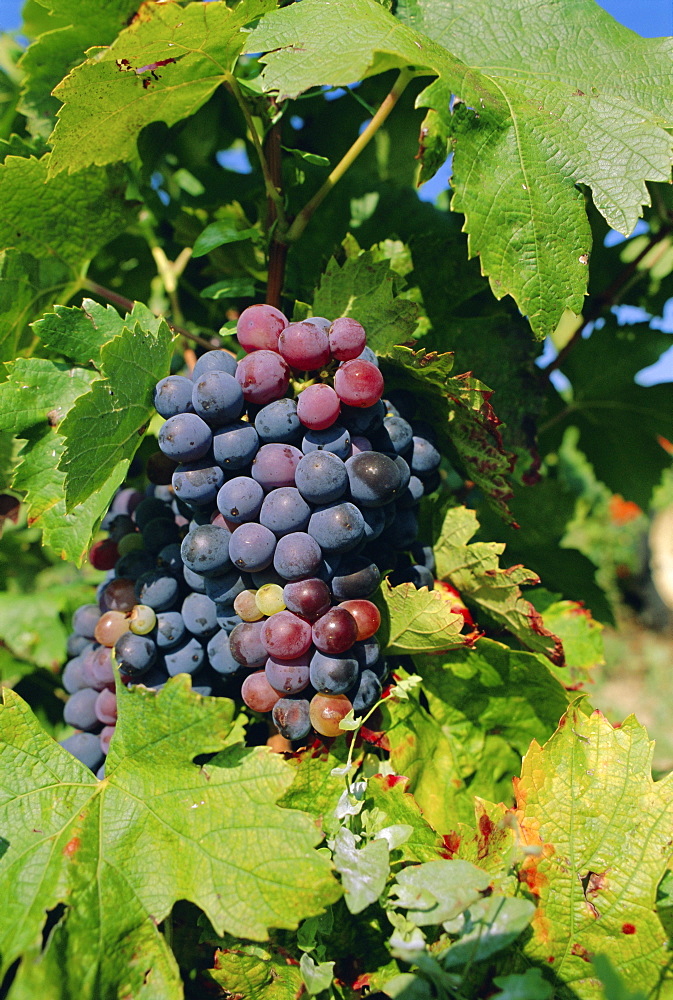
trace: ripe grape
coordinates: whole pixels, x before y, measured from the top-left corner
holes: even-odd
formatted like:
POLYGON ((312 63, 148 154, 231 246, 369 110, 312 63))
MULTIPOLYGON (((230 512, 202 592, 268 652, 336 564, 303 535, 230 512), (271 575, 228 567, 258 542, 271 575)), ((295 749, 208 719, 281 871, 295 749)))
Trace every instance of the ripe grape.
POLYGON ((247 353, 262 350, 277 351, 279 334, 287 327, 288 321, 281 311, 267 304, 257 304, 246 308, 241 314, 237 323, 237 338, 240 345, 247 353))
POLYGON ((309 651, 291 660, 278 658, 271 656, 267 659, 265 669, 267 680, 275 690, 284 694, 295 694, 305 689, 309 684, 309 672, 311 655, 309 651))
POLYGON ((231 536, 229 544, 229 555, 231 560, 238 569, 250 572, 263 570, 271 564, 276 546, 276 537, 270 529, 257 522, 248 522, 237 527, 231 536))
POLYGON ((140 636, 128 631, 120 637, 114 648, 114 655, 119 669, 122 673, 134 678, 140 676, 153 665, 157 657, 157 649, 155 643, 147 636, 140 636))
POLYGON ((338 423, 323 430, 307 430, 302 440, 301 449, 305 455, 317 450, 322 450, 331 452, 344 461, 351 455, 352 447, 352 441, 349 431, 338 423))
POLYGON ((263 407, 257 414, 254 421, 254 427, 262 443, 283 443, 294 444, 301 435, 301 425, 297 412, 297 402, 291 399, 283 398, 270 403, 263 407))
POLYGON ((336 371, 334 381, 334 388, 341 401, 348 406, 361 407, 370 407, 379 401, 383 392, 384 385, 383 378, 378 368, 368 360, 352 360, 344 363, 336 371))
POLYGON ((282 611, 264 621, 261 627, 260 639, 269 656, 277 657, 283 659, 295 659, 307 652, 311 644, 311 629, 310 625, 297 616, 288 611, 282 611))
POLYGON ((136 602, 135 598, 134 581, 129 579, 120 578, 112 580, 104 586, 99 598, 99 604, 101 611, 119 611, 126 612, 131 610, 136 602))
POLYGON ((313 323, 290 323, 281 333, 278 340, 278 350, 287 363, 292 367, 304 371, 317 370, 328 363, 330 359, 330 349, 328 337, 325 331, 313 323))
POLYGON ((382 695, 382 685, 380 680, 372 670, 368 669, 364 669, 361 673, 360 680, 352 702, 354 711, 362 713, 366 711, 379 701, 382 695))
POLYGON ((267 492, 280 487, 290 487, 295 485, 295 471, 303 454, 293 445, 267 444, 260 448, 252 464, 251 475, 267 492))
POLYGON ((441 460, 440 454, 431 442, 423 437, 413 436, 413 449, 411 457, 411 469, 413 473, 422 478, 427 476, 438 468, 441 460))
POLYGON ((343 732, 339 727, 340 722, 345 718, 352 709, 352 705, 348 698, 342 694, 333 695, 317 694, 311 699, 309 713, 310 721, 314 729, 321 735, 328 737, 334 737, 339 735, 343 732))
POLYGON ((281 735, 289 740, 299 740, 307 736, 311 729, 310 710, 310 703, 307 699, 281 698, 275 703, 272 713, 273 722, 281 735))
POLYGON ((101 723, 109 725, 115 725, 117 718, 117 698, 115 692, 108 689, 103 689, 98 695, 95 702, 94 709, 97 718, 101 723))
POLYGON ((358 358, 366 345, 366 336, 365 331, 361 324, 349 317, 341 317, 334 321, 329 330, 329 345, 332 356, 339 361, 344 362, 358 358))
POLYGON ((229 635, 229 646, 232 657, 240 664, 248 669, 264 667, 269 654, 262 642, 261 634, 263 623, 256 622, 254 623, 243 623, 236 625, 229 635))
POLYGON ((269 492, 263 502, 259 514, 259 522, 271 530, 278 537, 294 532, 305 530, 310 519, 311 509, 296 487, 280 487, 269 492))
POLYGON ((311 578, 286 584, 283 591, 283 596, 288 609, 311 623, 315 621, 330 608, 330 591, 325 582, 316 578, 311 578))
POLYGON ((323 551, 329 553, 344 553, 356 547, 364 535, 364 520, 360 511, 352 502, 333 503, 317 509, 312 515, 309 522, 308 533, 316 540, 323 551))
POLYGON ((270 684, 264 671, 260 670, 248 675, 243 682, 241 690, 241 696, 246 706, 253 711, 262 713, 269 712, 280 698, 280 694, 270 684))
POLYGON ((185 626, 192 635, 200 638, 212 635, 217 629, 217 610, 213 601, 206 594, 191 593, 184 600, 180 611, 185 626))
POLYGON ((100 610, 97 604, 87 604, 79 607, 74 613, 72 619, 72 628, 76 633, 89 639, 93 639, 95 634, 95 629, 100 617, 100 610))
POLYGON ((61 741, 60 745, 92 771, 97 770, 104 759, 104 754, 101 748, 101 742, 98 736, 87 732, 78 732, 61 741))
POLYGON ((303 456, 296 467, 295 478, 297 489, 308 502, 314 504, 326 504, 339 499, 344 495, 348 487, 349 478, 346 464, 331 451, 313 451, 303 456))
POLYGON ((284 359, 278 354, 269 350, 256 350, 253 354, 249 354, 238 363, 236 378, 241 386, 244 398, 249 403, 265 404, 281 398, 285 395, 289 386, 290 370, 284 359))
POLYGON ((181 413, 169 418, 159 431, 158 441, 161 451, 172 460, 180 462, 191 462, 203 457, 210 447, 212 440, 212 432, 208 424, 195 413, 181 413))
POLYGON ((341 601, 365 599, 371 596, 379 586, 381 579, 381 575, 377 565, 361 555, 340 565, 332 581, 332 590, 336 600, 341 601))
POLYGON ((236 357, 225 349, 217 349, 206 352, 197 360, 192 373, 192 379, 194 383, 203 375, 207 372, 216 370, 225 372, 230 375, 235 376, 237 367, 236 357))
POLYGON ((181 545, 181 555, 186 566, 193 571, 205 575, 216 575, 226 572, 231 564, 229 553, 229 541, 232 536, 227 529, 208 524, 198 526, 188 533, 181 545))
POLYGON ((355 503, 365 507, 377 507, 385 505, 395 498, 400 490, 401 474, 394 461, 384 454, 374 451, 369 451, 352 456, 345 464, 351 495, 355 503))
POLYGON ((319 651, 326 654, 338 654, 346 651, 356 642, 358 631, 357 623, 348 610, 337 607, 329 610, 314 623, 312 629, 313 642, 319 651))
POLYGON ((230 649, 230 640, 229 635, 224 629, 220 629, 209 641, 207 647, 207 654, 210 665, 216 672, 222 675, 229 675, 234 673, 239 670, 241 665, 232 655, 230 649))
POLYGON ((295 580, 314 574, 320 565, 322 558, 322 552, 320 546, 312 536, 305 532, 292 532, 281 537, 277 543, 273 559, 274 568, 284 580, 295 580))
POLYGON ((98 694, 96 690, 87 687, 79 690, 70 696, 64 707, 64 721, 69 725, 81 730, 91 730, 98 727, 99 721, 95 710, 98 694))
POLYGON ((238 470, 247 467, 253 460, 259 447, 259 439, 256 429, 252 424, 240 421, 223 426, 213 434, 212 450, 215 461, 223 470, 238 470))
POLYGON ((367 639, 374 635, 379 629, 381 622, 381 615, 376 605, 367 600, 360 599, 358 600, 348 600, 341 603, 339 607, 348 611, 355 620, 357 627, 357 640, 362 640, 367 639))
POLYGON ((329 386, 322 383, 318 383, 307 387, 300 393, 297 403, 297 416, 302 425, 312 430, 319 431, 332 426, 339 416, 341 404, 337 393, 329 386))
POLYGON ((155 387, 154 402, 155 408, 160 415, 166 419, 181 413, 192 411, 192 393, 193 385, 191 380, 185 377, 177 375, 171 375, 159 381, 155 387))
POLYGON ((206 457, 195 462, 182 464, 177 467, 173 473, 171 481, 174 492, 179 498, 187 503, 199 506, 206 506, 213 503, 224 481, 224 475, 221 468, 210 459, 206 457))
POLYGON ((319 692, 325 694, 342 694, 354 685, 359 675, 359 665, 355 658, 345 653, 338 654, 334 653, 328 655, 318 650, 313 655, 310 662, 310 684, 319 692))
POLYGON ((169 676, 174 676, 180 673, 195 674, 205 661, 205 650, 196 637, 189 637, 182 644, 172 648, 166 652, 164 659, 169 676))
POLYGON ((135 592, 139 603, 150 606, 156 611, 167 611, 175 604, 179 597, 180 586, 178 581, 172 574, 160 569, 147 572, 140 576, 135 582, 135 592))
POLYGON ((217 505, 219 510, 225 518, 237 524, 256 519, 260 511, 264 497, 264 492, 261 486, 253 479, 247 476, 238 476, 223 484, 217 495, 217 505))

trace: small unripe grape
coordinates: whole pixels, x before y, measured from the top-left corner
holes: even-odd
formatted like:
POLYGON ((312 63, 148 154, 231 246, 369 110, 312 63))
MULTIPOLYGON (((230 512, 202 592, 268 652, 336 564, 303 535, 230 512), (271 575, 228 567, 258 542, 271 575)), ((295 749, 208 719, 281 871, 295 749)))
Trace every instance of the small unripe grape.
POLYGON ((147 605, 136 605, 133 609, 129 617, 130 623, 130 631, 138 635, 145 635, 151 632, 155 626, 157 620, 155 610, 147 605))
POLYGON ((256 605, 262 615, 267 616, 273 615, 286 609, 283 593, 283 588, 277 584, 273 583, 263 585, 255 594, 256 605))
POLYGON ((130 623, 125 613, 118 611, 108 611, 100 617, 95 629, 94 636, 97 642, 109 648, 113 647, 121 636, 129 630, 130 623))
POLYGON ((263 612, 261 612, 256 601, 256 591, 252 590, 244 590, 236 596, 233 606, 236 613, 244 622, 253 622, 261 620, 263 616, 263 612))
POLYGON ((319 734, 328 737, 333 737, 339 735, 343 732, 339 727, 340 722, 345 718, 352 709, 352 704, 344 694, 331 695, 316 694, 311 701, 309 713, 312 726, 319 734))
POLYGON ((119 557, 121 557, 129 553, 129 552, 139 550, 144 548, 144 544, 141 532, 135 532, 126 535, 120 540, 117 546, 119 557))

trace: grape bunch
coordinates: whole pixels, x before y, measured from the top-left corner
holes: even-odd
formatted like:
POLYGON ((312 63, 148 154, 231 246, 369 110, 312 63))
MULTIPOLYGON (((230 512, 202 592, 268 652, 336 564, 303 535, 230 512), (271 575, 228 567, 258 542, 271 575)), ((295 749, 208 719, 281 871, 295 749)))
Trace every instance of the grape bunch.
POLYGON ((103 524, 109 536, 92 547, 89 560, 108 575, 98 589, 97 603, 83 606, 74 615, 63 682, 69 696, 64 719, 80 731, 63 743, 94 770, 100 769, 116 722, 115 666, 124 681, 158 689, 175 673, 191 673, 199 693, 239 697, 255 713, 269 713, 278 732, 289 741, 336 736, 347 713, 364 714, 380 699, 388 670, 376 636, 382 619, 371 599, 386 572, 391 582, 433 588, 433 551, 417 542, 419 500, 438 486, 440 457, 431 426, 415 418, 416 400, 408 390, 393 390, 384 399, 384 381, 362 326, 355 319, 314 317, 294 324, 271 305, 253 305, 242 312, 237 324, 238 343, 246 354, 239 360, 226 350, 210 350, 198 359, 191 375, 169 375, 156 385, 155 406, 164 421, 159 433, 159 452, 148 461, 149 495, 125 488, 118 493, 103 524))

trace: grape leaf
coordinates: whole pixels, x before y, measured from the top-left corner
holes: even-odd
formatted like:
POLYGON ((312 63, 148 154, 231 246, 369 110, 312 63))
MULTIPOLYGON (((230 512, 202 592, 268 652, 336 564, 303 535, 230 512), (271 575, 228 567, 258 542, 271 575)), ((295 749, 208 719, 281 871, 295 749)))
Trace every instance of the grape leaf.
POLYGON ((14 250, 8 250, 0 254, 0 361, 10 361, 15 358, 19 350, 29 345, 32 337, 28 324, 61 295, 68 297, 67 287, 72 284, 72 272, 63 263, 55 259, 42 259, 14 250))
MULTIPOLYGON (((302 810, 311 814, 322 829, 331 829, 332 814, 344 789, 344 780, 342 776, 332 774, 332 769, 344 766, 349 752, 344 739, 336 739, 331 747, 327 748, 321 745, 297 752, 289 760, 289 765, 294 769, 294 780, 279 802, 282 807, 302 810)), ((357 753, 354 759, 355 764, 360 763, 357 753)))
POLYGON ((491 882, 490 875, 468 862, 461 860, 436 860, 424 864, 403 869, 398 875, 393 891, 396 896, 396 906, 407 910, 407 918, 419 926, 438 925, 453 919, 480 899, 491 882))
POLYGON ((536 963, 552 965, 555 975, 583 1000, 601 996, 590 959, 598 952, 607 955, 631 983, 636 983, 648 994, 654 990, 669 959, 666 936, 655 910, 656 891, 671 856, 670 832, 673 821, 673 781, 670 776, 655 784, 651 778, 652 742, 632 715, 616 729, 598 711, 587 717, 577 703, 570 707, 552 738, 542 747, 535 740, 523 761, 521 778, 515 782, 520 829, 524 842, 537 849, 523 864, 519 875, 539 901, 525 952, 536 963))
POLYGON ((399 294, 404 284, 403 279, 392 270, 388 261, 375 261, 372 251, 366 251, 355 257, 348 257, 341 267, 333 257, 328 263, 315 294, 313 305, 313 314, 333 318, 350 315, 363 325, 367 334, 367 343, 375 352, 379 353, 396 344, 404 343, 411 338, 416 327, 419 310, 416 304, 403 298, 399 294))
POLYGON ((0 249, 14 248, 40 259, 59 260, 70 269, 73 277, 77 277, 97 251, 124 229, 131 217, 130 203, 124 203, 124 186, 117 172, 98 169, 87 170, 74 177, 64 176, 48 180, 48 154, 40 159, 8 156, 0 167, 0 199, 4 205, 0 223, 0 249))
POLYGON ((64 493, 65 475, 58 468, 59 457, 63 454, 64 442, 59 425, 77 397, 86 393, 96 374, 81 368, 71 368, 68 364, 39 358, 19 359, 6 369, 8 380, 0 384, 0 427, 25 441, 12 480, 12 488, 25 495, 30 523, 40 520, 44 542, 65 558, 80 563, 85 554, 95 529, 106 511, 118 483, 113 482, 70 512, 66 512, 64 493))
POLYGON ((420 412, 454 448, 468 478, 482 489, 486 498, 496 512, 508 523, 514 521, 506 503, 513 494, 506 478, 513 468, 514 457, 506 452, 498 429, 500 422, 490 402, 492 391, 468 372, 452 377, 453 354, 428 353, 422 348, 416 351, 404 346, 394 346, 381 354, 385 362, 382 366, 387 384, 408 388, 412 386, 418 398, 420 412))
POLYGON ((425 819, 413 796, 407 790, 408 783, 407 779, 397 775, 377 774, 368 779, 365 795, 365 808, 376 810, 378 818, 375 829, 378 830, 386 826, 399 824, 411 827, 413 831, 409 838, 393 852, 393 861, 400 860, 421 863, 437 858, 440 850, 440 840, 425 819))
POLYGON ((286 957, 257 946, 246 945, 237 940, 232 942, 232 949, 217 949, 215 959, 215 968, 209 971, 209 975, 227 995, 234 995, 244 1000, 294 1000, 303 990, 302 976, 298 966, 288 964, 286 957))
POLYGON ((341 876, 345 894, 345 902, 351 914, 357 914, 376 901, 383 893, 390 870, 389 849, 385 839, 375 839, 359 846, 352 831, 346 827, 341 827, 337 832, 333 854, 334 866, 341 876))
MULTIPOLYGON (((0 882, 5 903, 0 919, 0 946, 4 969, 32 945, 43 924, 46 911, 61 902, 67 906, 50 943, 58 957, 62 981, 70 984, 70 994, 84 998, 124 994, 120 987, 130 980, 132 996, 141 995, 142 980, 154 973, 145 963, 144 950, 150 940, 150 964, 164 947, 155 929, 178 899, 188 899, 203 909, 216 931, 262 940, 270 926, 292 928, 305 917, 320 911, 340 894, 326 860, 312 850, 320 835, 305 814, 279 808, 275 803, 292 781, 292 770, 268 751, 231 746, 234 703, 224 698, 203 698, 191 692, 189 678, 181 674, 157 694, 142 688, 118 690, 120 718, 107 760, 105 780, 100 781, 42 731, 25 703, 10 691, 2 691, 0 755, 5 776, 0 801, 3 830, 11 831, 11 841, 0 863, 0 882), (194 765, 194 756, 220 751, 207 765, 194 765), (251 840, 250 829, 264 830, 264 836, 251 840), (91 952, 92 939, 100 945, 91 952)), ((147 996, 160 997, 158 990, 148 990, 147 996)))
POLYGON ((114 481, 116 487, 121 483, 141 439, 142 430, 153 414, 153 393, 156 383, 169 372, 174 337, 165 322, 159 322, 155 333, 137 320, 131 328, 126 327, 121 334, 104 345, 100 353, 101 378, 93 382, 89 392, 77 400, 60 427, 66 444, 58 469, 65 473, 66 508, 69 512, 78 505, 87 502, 97 491, 114 481))
POLYGON ((30 132, 46 138, 52 130, 59 103, 52 95, 52 91, 70 69, 84 60, 86 50, 95 45, 110 44, 139 6, 138 0, 108 0, 103 4, 92 4, 86 0, 68 0, 67 4, 52 0, 44 12, 39 35, 28 48, 21 58, 22 86, 18 108, 28 119, 30 132))
POLYGON ((581 340, 568 355, 562 367, 573 388, 572 399, 567 402, 558 397, 541 429, 541 444, 548 449, 557 448, 567 427, 575 425, 579 430, 579 446, 593 466, 596 476, 612 490, 646 509, 663 470, 670 466, 670 456, 660 443, 661 437, 673 441, 673 419, 670 403, 670 387, 666 385, 641 386, 634 383, 634 375, 641 369, 654 363, 671 344, 671 336, 642 323, 619 327, 615 317, 610 317, 603 328, 594 330, 589 338, 581 340), (604 364, 607 355, 611 363, 604 364))
POLYGON ((55 672, 63 662, 66 655, 66 641, 70 630, 63 623, 61 614, 91 600, 91 588, 84 585, 77 587, 67 586, 51 586, 46 590, 25 594, 0 592, 0 639, 18 657, 29 660, 36 665, 55 672))
POLYGON ((586 681, 592 670, 605 662, 602 632, 604 627, 592 617, 591 612, 578 602, 560 600, 557 596, 541 590, 530 593, 532 602, 543 617, 544 624, 562 639, 567 669, 557 675, 563 683, 580 683, 586 681))
POLYGON ((202 106, 216 89, 229 78, 246 36, 241 29, 273 6, 273 0, 243 0, 233 10, 222 0, 215 0, 207 5, 144 4, 142 11, 109 47, 73 70, 54 91, 63 104, 52 136, 51 173, 80 171, 84 167, 137 159, 136 141, 142 129, 154 121, 161 121, 169 125, 191 115, 202 106))
POLYGON ((110 306, 105 308, 89 299, 84 299, 83 308, 70 308, 58 305, 33 325, 34 332, 40 339, 43 345, 83 368, 92 364, 99 369, 101 347, 123 331, 124 324, 117 311, 110 306))
POLYGON ((417 590, 412 583, 404 583, 393 587, 385 580, 375 597, 382 619, 379 640, 388 653, 412 653, 424 651, 439 651, 464 645, 469 639, 460 633, 464 623, 462 615, 452 612, 450 606, 437 591, 417 590))
POLYGON ((475 512, 463 507, 455 507, 447 511, 435 545, 436 569, 438 579, 448 579, 468 601, 475 602, 497 621, 502 624, 530 649, 544 653, 552 662, 561 665, 565 662, 562 640, 546 628, 539 613, 521 594, 520 585, 539 583, 539 578, 522 566, 513 566, 505 570, 499 566, 499 557, 506 547, 501 543, 485 542, 467 544, 478 528, 475 512))
POLYGON ((479 254, 496 298, 510 293, 540 338, 554 330, 565 307, 579 314, 587 284, 587 257, 591 248, 591 235, 578 182, 591 188, 596 205, 612 227, 628 234, 650 199, 644 181, 669 180, 673 145, 665 129, 672 121, 665 97, 670 63, 670 42, 664 39, 644 40, 619 25, 591 0, 575 0, 562 6, 550 0, 532 6, 525 0, 483 0, 466 6, 461 0, 405 0, 396 10, 404 25, 374 0, 339 0, 326 6, 319 0, 305 0, 267 15, 246 41, 246 52, 265 52, 264 89, 278 92, 278 97, 295 96, 316 85, 340 85, 397 67, 413 66, 416 73, 438 76, 417 98, 417 105, 432 110, 424 125, 429 158, 438 163, 436 144, 450 131, 454 151, 453 208, 465 213, 471 254, 479 254))

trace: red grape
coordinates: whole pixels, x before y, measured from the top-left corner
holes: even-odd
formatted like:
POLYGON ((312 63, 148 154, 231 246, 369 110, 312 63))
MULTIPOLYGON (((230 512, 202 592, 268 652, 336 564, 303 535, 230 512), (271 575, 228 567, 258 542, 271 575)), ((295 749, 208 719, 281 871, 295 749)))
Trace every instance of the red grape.
POLYGON ((311 628, 309 624, 289 611, 281 611, 267 619, 263 624, 261 630, 261 641, 270 656, 282 659, 295 659, 308 651, 311 645, 311 628))
POLYGON ((327 654, 335 654, 343 652, 350 648, 357 639, 358 627, 354 618, 347 610, 340 607, 336 607, 329 610, 314 623, 312 630, 313 641, 318 650, 327 654))
POLYGON ((310 702, 310 721, 317 733, 327 737, 335 737, 343 732, 339 727, 339 723, 352 710, 352 704, 344 694, 332 695, 316 694, 310 702))
POLYGON ((278 350, 283 357, 293 368, 305 371, 312 371, 320 368, 330 361, 330 348, 327 333, 317 325, 308 322, 290 324, 280 334, 278 342, 278 350))
POLYGON ((241 313, 237 325, 237 336, 240 346, 248 353, 261 349, 278 351, 278 338, 283 329, 288 325, 288 321, 282 312, 274 307, 266 304, 256 304, 247 308, 241 313))
POLYGON ((285 395, 289 385, 290 373, 289 367, 283 358, 276 352, 267 350, 257 350, 242 359, 238 364, 236 377, 242 389, 245 401, 249 403, 265 404, 281 398, 285 395))
POLYGON ((320 383, 308 387, 301 392, 297 400, 297 415, 301 423, 312 430, 323 430, 333 425, 339 416, 340 410, 340 401, 335 391, 330 386, 320 383))
POLYGON ((248 675, 243 682, 241 690, 241 697, 247 707, 254 711, 262 713, 269 712, 281 696, 270 684, 263 669, 248 675))
POLYGON ((298 693, 306 688, 309 683, 310 660, 311 654, 307 652, 301 656, 291 660, 284 660, 274 657, 267 659, 265 670, 267 679, 273 688, 285 695, 298 693))
POLYGON ((352 360, 345 363, 338 368, 335 374, 334 385, 337 394, 343 403, 356 407, 368 407, 373 405, 381 398, 384 387, 383 377, 377 367, 370 362, 362 360, 352 360))
POLYGON ((355 620, 358 630, 357 639, 358 641, 366 639, 374 635, 380 626, 381 622, 381 616, 379 611, 375 604, 367 600, 362 599, 360 600, 351 600, 340 603, 337 607, 347 610, 355 620))
POLYGON ((310 622, 314 622, 330 608, 330 590, 326 583, 317 578, 309 578, 299 581, 291 582, 286 584, 283 591, 283 598, 288 609, 310 622))
POLYGON ((349 317, 342 317, 335 320, 329 329, 329 346, 333 357, 342 362, 358 358, 366 345, 366 336, 365 331, 361 324, 349 317))

